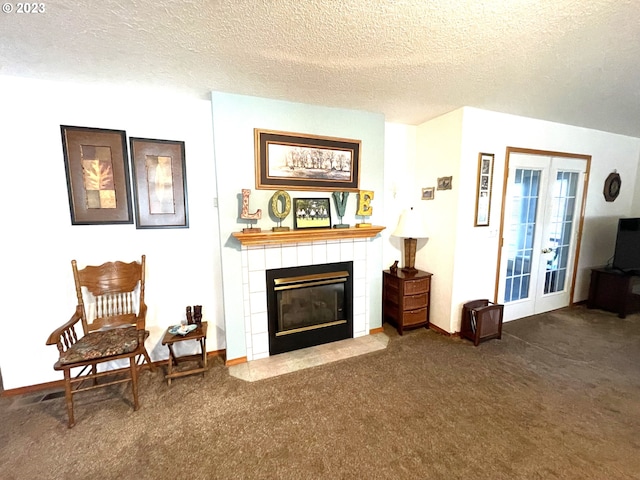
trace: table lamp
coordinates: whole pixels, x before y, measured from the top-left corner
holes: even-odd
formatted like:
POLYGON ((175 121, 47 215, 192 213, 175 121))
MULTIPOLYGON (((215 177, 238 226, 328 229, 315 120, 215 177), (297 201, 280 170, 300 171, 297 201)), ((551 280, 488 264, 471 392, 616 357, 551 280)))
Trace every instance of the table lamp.
POLYGON ((412 207, 408 210, 404 210, 400 216, 397 226, 391 235, 402 238, 404 238, 404 266, 401 270, 408 273, 413 273, 417 271, 415 267, 415 261, 417 242, 417 238, 428 238, 428 232, 423 218, 412 207))

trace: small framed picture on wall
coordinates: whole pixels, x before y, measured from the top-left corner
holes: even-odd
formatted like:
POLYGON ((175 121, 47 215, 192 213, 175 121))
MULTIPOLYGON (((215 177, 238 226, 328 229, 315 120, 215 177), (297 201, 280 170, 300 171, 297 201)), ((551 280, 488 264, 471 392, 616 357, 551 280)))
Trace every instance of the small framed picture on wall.
POLYGON ((489 226, 490 216, 490 207, 492 188, 492 179, 494 158, 494 154, 480 153, 479 152, 477 186, 477 193, 474 226, 489 226))
POLYGON ((422 200, 433 200, 434 198, 435 191, 435 187, 424 187, 426 188, 422 188, 422 200))
POLYGON ((437 180, 437 189, 440 190, 451 190, 452 188, 452 176, 448 176, 444 177, 439 177, 437 180))

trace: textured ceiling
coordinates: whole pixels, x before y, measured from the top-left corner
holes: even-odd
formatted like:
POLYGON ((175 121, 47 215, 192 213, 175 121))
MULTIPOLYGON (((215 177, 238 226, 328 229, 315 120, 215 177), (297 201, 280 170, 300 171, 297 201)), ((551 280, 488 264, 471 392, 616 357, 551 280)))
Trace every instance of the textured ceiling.
POLYGON ((83 1, 57 0, 43 2, 47 12, 34 14, 0 13, 0 74, 58 80, 154 86, 185 91, 206 98, 212 90, 384 113, 387 121, 417 124, 465 105, 640 137, 640 0, 220 0, 216 1, 122 0, 83 1))

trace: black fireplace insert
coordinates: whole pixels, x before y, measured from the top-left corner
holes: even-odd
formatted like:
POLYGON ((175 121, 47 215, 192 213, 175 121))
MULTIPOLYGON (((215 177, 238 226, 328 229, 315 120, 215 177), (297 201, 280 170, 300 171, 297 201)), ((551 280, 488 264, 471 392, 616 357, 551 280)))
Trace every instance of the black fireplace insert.
POLYGON ((353 337, 353 316, 352 312, 353 294, 353 262, 334 263, 266 270, 269 332, 269 351, 271 355, 322 344, 353 337))

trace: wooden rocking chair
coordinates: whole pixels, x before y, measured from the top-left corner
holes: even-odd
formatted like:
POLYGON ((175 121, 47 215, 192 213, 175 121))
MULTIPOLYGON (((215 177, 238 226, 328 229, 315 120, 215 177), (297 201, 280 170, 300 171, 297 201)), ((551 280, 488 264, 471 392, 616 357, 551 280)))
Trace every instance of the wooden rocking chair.
POLYGON ((74 276, 78 305, 71 319, 52 333, 47 340, 47 345, 56 345, 60 354, 59 360, 54 364, 54 370, 63 370, 69 429, 74 426, 73 394, 120 383, 131 382, 132 386, 134 411, 139 408, 138 393, 138 367, 146 361, 153 368, 144 343, 149 332, 145 330, 146 305, 144 301, 145 281, 145 254, 139 262, 125 263, 119 261, 105 263, 99 266, 88 266, 79 271, 76 260, 71 261, 74 276), (96 366, 100 363, 129 358, 129 367, 99 372, 96 366), (120 376, 105 383, 97 382, 100 377, 120 376), (76 328, 79 322, 82 326, 83 336, 79 337, 76 328), (81 368, 80 372, 72 378, 71 370, 81 368), (90 379, 91 385, 82 384, 90 379))

